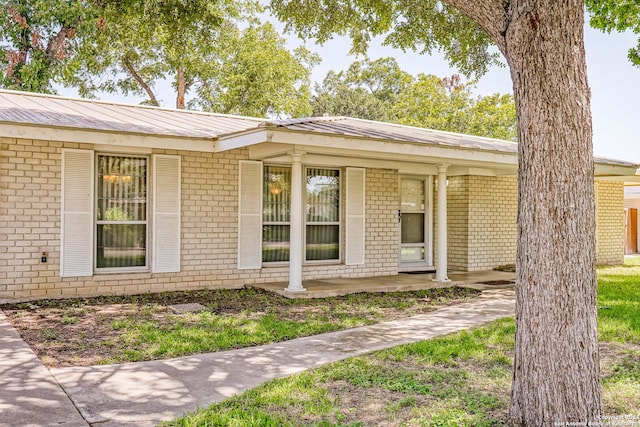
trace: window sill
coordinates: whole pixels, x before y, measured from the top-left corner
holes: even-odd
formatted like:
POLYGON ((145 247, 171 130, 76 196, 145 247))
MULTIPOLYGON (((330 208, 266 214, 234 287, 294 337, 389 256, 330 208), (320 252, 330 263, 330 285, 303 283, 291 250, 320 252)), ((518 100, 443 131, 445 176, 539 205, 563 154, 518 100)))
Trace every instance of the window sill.
POLYGON ((148 267, 141 268, 132 268, 104 269, 94 270, 94 276, 107 275, 124 274, 147 273, 151 273, 151 271, 148 267))

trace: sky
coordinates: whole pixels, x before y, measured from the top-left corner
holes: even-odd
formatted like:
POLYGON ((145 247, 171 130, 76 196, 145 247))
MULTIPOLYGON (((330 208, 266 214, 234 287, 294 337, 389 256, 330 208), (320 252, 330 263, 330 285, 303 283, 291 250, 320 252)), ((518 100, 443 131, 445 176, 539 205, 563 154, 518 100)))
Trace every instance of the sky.
MULTIPOLYGON (((585 31, 585 47, 587 55, 587 72, 592 94, 592 107, 594 152, 595 156, 630 161, 640 164, 640 93, 640 68, 631 65, 627 57, 628 50, 636 45, 637 36, 630 32, 606 34, 590 28, 587 24, 585 31)), ((411 52, 406 52, 383 46, 377 40, 369 47, 368 56, 373 60, 383 57, 391 56, 395 58, 403 70, 415 75, 419 73, 433 74, 444 77, 458 72, 449 67, 446 60, 439 54, 429 56, 411 52)), ((304 43, 292 35, 285 35, 288 41, 288 46, 292 49, 303 44, 310 50, 319 54, 322 59, 322 63, 314 68, 311 80, 321 82, 329 70, 344 70, 358 58, 348 55, 350 41, 343 38, 334 39, 320 47, 309 41, 304 43)), ((476 95, 486 95, 494 93, 512 93, 512 83, 507 68, 493 67, 486 75, 479 79, 476 90, 476 95)), ((175 96, 169 84, 157 86, 158 97, 164 106, 173 107, 175 96)), ((139 98, 105 95, 102 99, 133 103, 141 102, 139 98)), ((274 22, 278 29, 282 29, 282 24, 274 22)))
MULTIPOLYGON (((632 161, 640 164, 640 68, 632 66, 627 57, 628 50, 636 45, 638 36, 631 33, 618 33, 606 34, 586 26, 585 31, 585 46, 587 57, 587 72, 592 94, 592 114, 594 138, 594 155, 601 157, 632 161)), ((371 46, 367 55, 372 59, 389 56, 395 57, 402 69, 413 74, 423 73, 441 76, 450 76, 458 71, 448 66, 447 61, 440 55, 427 56, 412 52, 406 53, 396 49, 382 46, 379 43, 371 46)), ((310 50, 318 53, 323 59, 322 63, 313 70, 313 81, 321 81, 329 70, 341 70, 347 68, 356 58, 348 56, 350 41, 343 39, 336 39, 322 46, 306 45, 310 50)), ((496 93, 512 93, 512 83, 507 66, 503 68, 494 67, 478 81, 476 94, 485 95, 496 93)), ((300 43, 290 39, 291 46, 296 47, 300 43)))

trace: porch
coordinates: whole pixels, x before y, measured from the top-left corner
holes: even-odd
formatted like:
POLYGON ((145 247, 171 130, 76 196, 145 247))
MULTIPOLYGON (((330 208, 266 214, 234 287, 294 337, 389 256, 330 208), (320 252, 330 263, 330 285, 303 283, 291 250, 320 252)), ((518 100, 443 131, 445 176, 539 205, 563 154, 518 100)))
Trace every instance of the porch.
POLYGON ((323 298, 363 292, 386 292, 407 291, 457 286, 473 288, 480 290, 505 288, 515 286, 515 272, 492 271, 460 272, 449 272, 449 281, 434 281, 437 273, 401 273, 397 275, 360 278, 341 278, 303 281, 302 285, 305 291, 287 291, 288 282, 276 282, 250 285, 252 287, 262 289, 282 295, 288 298, 323 298))

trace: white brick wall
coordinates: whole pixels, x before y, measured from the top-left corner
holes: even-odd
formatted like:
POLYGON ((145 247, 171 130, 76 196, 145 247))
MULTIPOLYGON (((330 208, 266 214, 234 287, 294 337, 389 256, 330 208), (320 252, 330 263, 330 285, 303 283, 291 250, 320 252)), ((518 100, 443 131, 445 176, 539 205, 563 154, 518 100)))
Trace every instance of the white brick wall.
MULTIPOLYGON (((511 177, 460 176, 449 178, 448 197, 449 269, 474 271, 491 269, 501 265, 515 263, 517 227, 517 178, 511 177)), ((621 264, 624 259, 623 251, 624 239, 623 183, 596 181, 597 259, 598 264, 621 264)))
MULTIPOLYGON (((179 154, 182 159, 182 209, 181 272, 160 274, 145 273, 103 274, 78 278, 59 278, 61 167, 61 148, 93 149, 92 144, 84 144, 8 139, 0 139, 0 255, 0 300, 49 298, 105 294, 129 294, 203 288, 240 287, 245 284, 288 280, 288 267, 269 267, 258 270, 237 270, 237 227, 238 161, 247 158, 247 151, 241 150, 220 154, 165 150, 155 150, 157 154, 179 154), (40 263, 41 252, 48 254, 48 263, 40 263)), ((303 280, 332 277, 362 277, 397 274, 397 172, 390 170, 367 169, 366 252, 365 264, 360 266, 330 265, 308 265, 303 268, 303 280)))
MULTIPOLYGON (((149 273, 109 274, 63 279, 59 277, 61 148, 93 149, 93 145, 0 138, 0 300, 25 299, 105 294, 128 294, 188 289, 241 287, 246 284, 288 280, 288 267, 267 267, 257 270, 237 270, 237 223, 238 161, 247 158, 247 151, 240 150, 219 154, 164 150, 155 150, 159 154, 179 154, 182 159, 182 264, 180 273, 153 274, 149 273), (47 252, 48 263, 40 263, 41 252, 47 252)), ((449 178, 448 194, 449 270, 483 270, 515 261, 517 184, 514 177, 458 176, 449 178)), ((383 169, 366 169, 366 248, 364 265, 348 266, 341 264, 303 266, 304 280, 337 277, 365 277, 397 274, 398 260, 398 171, 383 169)), ((599 264, 617 264, 623 261, 623 183, 597 182, 597 254, 599 264)), ((434 190, 434 209, 437 195, 434 190)))
POLYGON ((596 229, 597 233, 596 245, 597 263, 601 265, 615 265, 624 263, 624 184, 620 182, 596 181, 596 217, 597 225, 596 229))

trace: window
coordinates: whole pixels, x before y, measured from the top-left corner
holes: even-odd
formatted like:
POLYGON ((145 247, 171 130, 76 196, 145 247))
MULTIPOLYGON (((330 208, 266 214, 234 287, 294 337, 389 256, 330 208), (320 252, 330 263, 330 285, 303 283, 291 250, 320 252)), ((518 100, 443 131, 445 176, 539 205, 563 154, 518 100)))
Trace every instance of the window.
MULTIPOLYGON (((335 169, 306 168, 306 205, 305 228, 305 261, 340 260, 340 171, 335 169)), ((291 177, 291 168, 280 166, 265 166, 263 170, 262 249, 262 262, 268 263, 289 261, 290 241, 291 177)))
MULTIPOLYGON (((62 159, 60 277, 91 276, 97 272, 101 273, 139 271, 151 271, 155 273, 171 273, 180 271, 181 257, 181 156, 155 154, 147 156, 137 154, 125 155, 97 154, 92 150, 62 148, 62 159)), ((259 191, 254 198, 259 199, 259 191)))
POLYGON ((290 190, 291 178, 291 169, 287 167, 271 166, 264 166, 263 193, 263 229, 262 262, 284 262, 289 261, 290 239, 290 220, 291 198, 290 190))
POLYGON ((148 192, 147 165, 148 161, 146 157, 137 157, 113 155, 97 155, 97 186, 96 233, 96 254, 95 265, 97 269, 135 268, 142 268, 147 267, 147 220, 148 192))
POLYGON ((335 169, 306 168, 306 228, 305 257, 306 261, 340 260, 340 171, 335 169))

